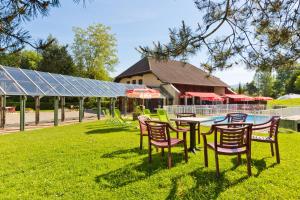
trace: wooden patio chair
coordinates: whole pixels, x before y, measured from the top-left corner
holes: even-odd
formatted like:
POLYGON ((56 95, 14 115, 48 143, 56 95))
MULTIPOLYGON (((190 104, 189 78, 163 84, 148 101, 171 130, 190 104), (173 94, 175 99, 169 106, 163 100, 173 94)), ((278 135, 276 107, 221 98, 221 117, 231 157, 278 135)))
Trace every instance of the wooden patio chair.
POLYGON ((177 130, 171 126, 168 122, 154 121, 145 121, 147 126, 148 132, 148 141, 149 149, 148 147, 149 159, 149 163, 153 162, 152 161, 152 146, 154 146, 158 148, 161 148, 162 154, 163 156, 164 152, 164 149, 167 148, 168 150, 168 168, 172 168, 172 161, 171 148, 176 145, 183 144, 184 148, 184 157, 186 162, 188 162, 188 156, 186 138, 186 131, 181 130, 177 130), (173 138, 170 137, 170 130, 172 130, 176 132, 183 132, 183 139, 173 138))
POLYGON ((251 144, 252 124, 248 123, 248 124, 244 123, 241 127, 241 123, 236 124, 235 122, 230 124, 216 124, 212 125, 210 131, 206 133, 202 133, 204 145, 204 153, 205 167, 208 167, 208 159, 207 150, 208 148, 213 150, 215 155, 216 171, 217 177, 221 176, 220 175, 219 168, 219 162, 218 155, 238 155, 238 164, 240 164, 241 154, 246 154, 247 162, 247 167, 248 175, 251 176, 251 144), (211 135, 209 134, 214 134, 214 143, 207 143, 207 135, 211 135))
POLYGON ((140 150, 142 150, 143 146, 143 137, 146 137, 144 136, 148 137, 148 133, 146 121, 152 120, 151 119, 151 118, 147 116, 143 115, 142 115, 138 116, 138 117, 140 132, 140 150))
POLYGON ((275 145, 276 159, 276 160, 279 165, 280 161, 280 158, 278 142, 278 131, 280 120, 280 116, 273 116, 270 120, 264 123, 258 124, 254 124, 253 127, 253 131, 268 130, 268 135, 267 137, 265 136, 252 135, 252 141, 258 142, 269 143, 270 143, 271 151, 271 155, 274 156, 274 149, 273 144, 275 145))
POLYGON ((217 123, 223 122, 224 123, 228 122, 227 123, 246 122, 247 116, 249 116, 245 113, 229 113, 223 118, 225 119, 219 120, 214 121, 215 125, 217 123))
MULTIPOLYGON (((189 124, 185 122, 181 122, 177 121, 174 123, 176 123, 176 127, 177 129, 184 128, 188 130, 189 132, 189 124)), ((177 118, 188 117, 196 117, 196 114, 194 113, 177 113, 176 116, 177 118)), ((198 138, 198 144, 200 144, 200 137, 201 139, 200 132, 200 123, 198 123, 196 127, 198 138)), ((177 134, 177 139, 178 137, 178 132, 177 134)))

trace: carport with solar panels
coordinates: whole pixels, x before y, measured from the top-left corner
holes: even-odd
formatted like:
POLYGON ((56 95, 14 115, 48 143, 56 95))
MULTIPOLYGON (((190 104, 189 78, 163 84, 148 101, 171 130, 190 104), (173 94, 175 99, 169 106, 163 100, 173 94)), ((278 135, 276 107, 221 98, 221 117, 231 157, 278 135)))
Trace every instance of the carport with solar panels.
POLYGON ((0 124, 1 128, 4 128, 6 123, 6 98, 12 96, 20 96, 20 131, 24 131, 25 127, 25 117, 26 101, 27 97, 33 97, 35 102, 35 124, 38 125, 40 116, 40 99, 46 96, 54 98, 54 117, 54 126, 58 126, 59 122, 59 106, 61 110, 61 116, 60 120, 62 123, 65 119, 65 97, 74 97, 78 98, 79 106, 78 118, 80 123, 83 119, 84 115, 84 99, 90 97, 95 97, 97 101, 97 118, 100 119, 101 115, 101 98, 110 98, 110 110, 113 112, 115 106, 115 102, 118 97, 124 97, 126 100, 126 91, 130 89, 142 88, 146 87, 142 85, 125 84, 103 81, 71 76, 64 75, 25 69, 2 66, 0 64, 0 93, 1 97, 0 102, 1 106, 0 117, 0 124))

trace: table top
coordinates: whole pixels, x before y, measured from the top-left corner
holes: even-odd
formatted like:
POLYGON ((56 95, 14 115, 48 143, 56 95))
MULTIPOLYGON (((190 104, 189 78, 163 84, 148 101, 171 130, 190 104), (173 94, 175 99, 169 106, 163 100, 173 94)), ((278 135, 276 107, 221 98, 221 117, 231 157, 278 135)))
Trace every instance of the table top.
POLYGON ((203 122, 214 121, 214 119, 202 117, 183 117, 179 118, 173 118, 169 120, 175 121, 188 122, 186 123, 193 122, 201 123, 203 122))

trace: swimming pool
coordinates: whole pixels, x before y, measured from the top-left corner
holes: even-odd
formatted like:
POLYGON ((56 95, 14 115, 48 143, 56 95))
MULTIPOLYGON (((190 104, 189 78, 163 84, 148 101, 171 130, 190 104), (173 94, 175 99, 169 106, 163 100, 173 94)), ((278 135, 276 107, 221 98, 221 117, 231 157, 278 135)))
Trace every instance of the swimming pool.
MULTIPOLYGON (((253 115, 248 115, 246 121, 246 122, 255 124, 259 124, 267 121, 272 117, 267 116, 253 115)), ((220 120, 224 119, 225 116, 213 116, 215 117, 211 117, 212 121, 206 122, 201 125, 211 126, 210 125, 214 123, 212 122, 215 121, 216 120, 220 120)))

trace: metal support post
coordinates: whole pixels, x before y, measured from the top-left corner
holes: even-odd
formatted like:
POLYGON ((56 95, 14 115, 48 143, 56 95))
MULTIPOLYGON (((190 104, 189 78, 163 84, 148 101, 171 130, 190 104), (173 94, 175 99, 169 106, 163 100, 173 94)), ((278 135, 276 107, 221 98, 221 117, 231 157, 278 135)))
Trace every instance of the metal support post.
POLYGON ((61 97, 61 122, 64 122, 65 120, 65 97, 61 97))
POLYGON ((20 131, 24 131, 25 129, 25 116, 26 100, 26 96, 20 96, 20 131))
POLYGON ((97 117, 99 121, 101 118, 101 99, 99 96, 97 99, 97 117))
POLYGON ((59 97, 54 97, 54 126, 58 126, 58 115, 59 101, 59 97))
POLYGON ((40 98, 41 97, 38 96, 34 97, 35 103, 35 125, 38 125, 40 120, 40 98))
POLYGON ((0 112, 1 116, 1 121, 0 119, 1 124, 1 128, 4 128, 6 123, 6 96, 1 96, 1 114, 0 112))

